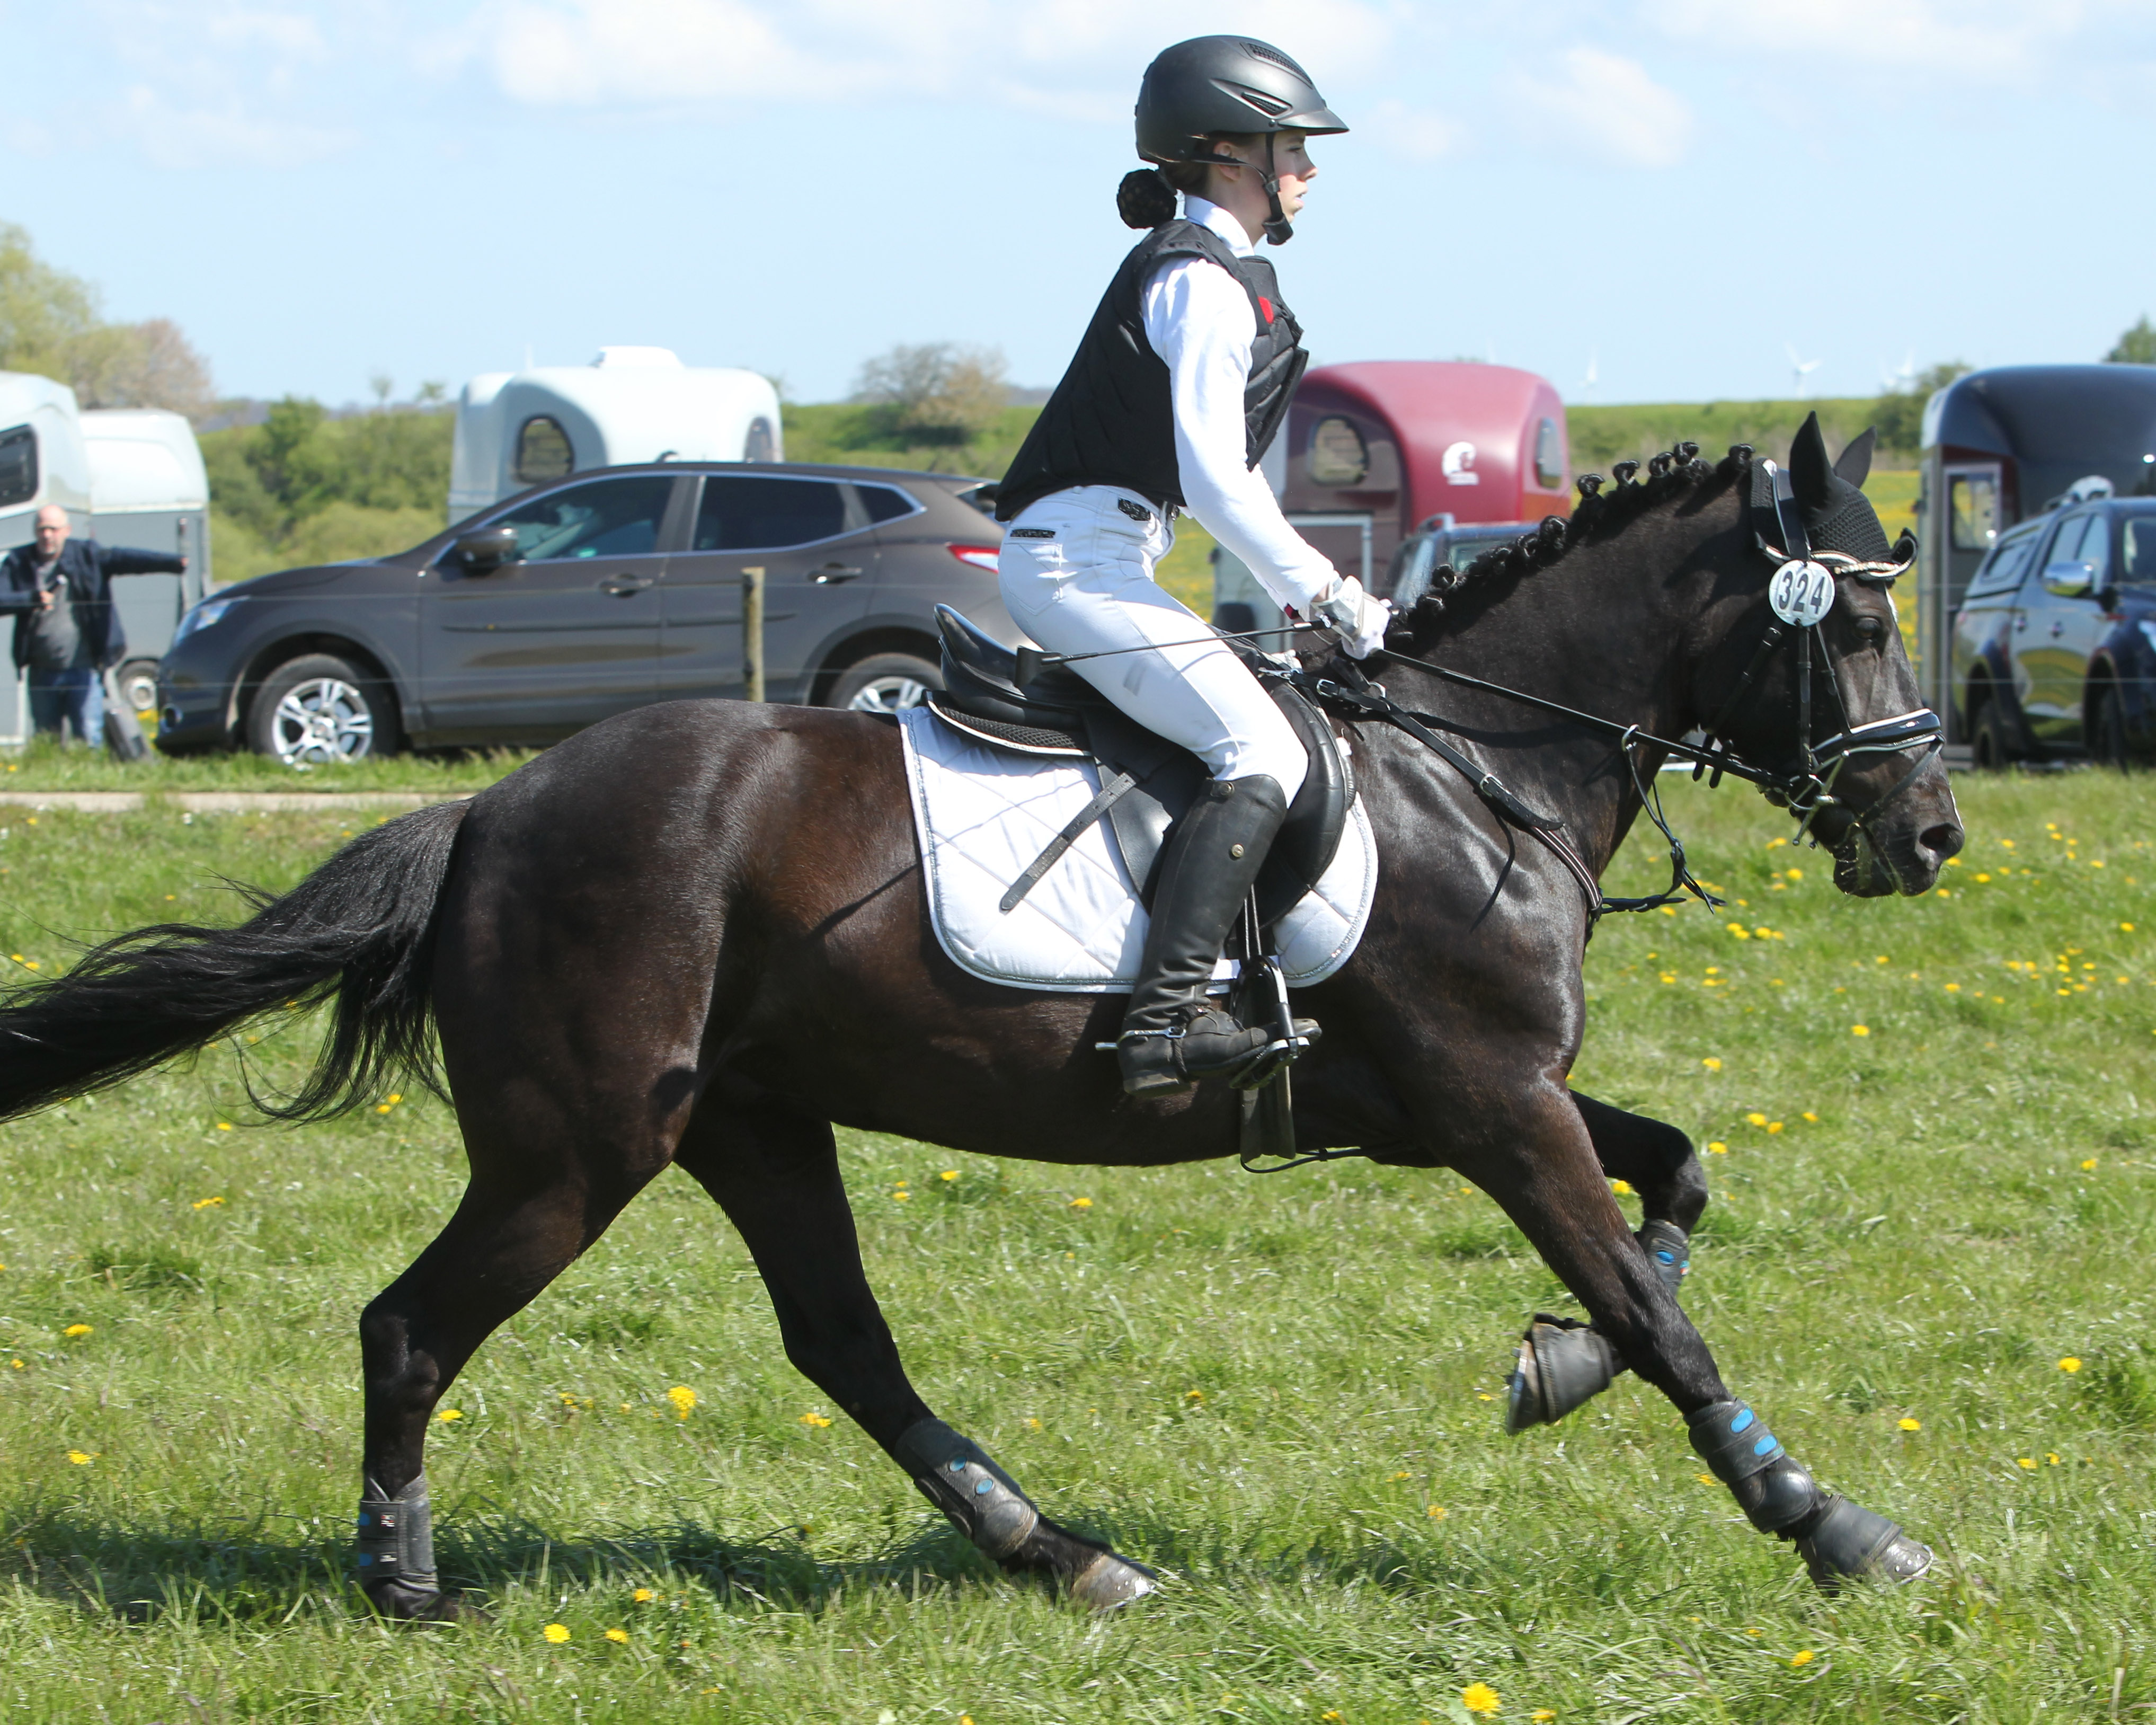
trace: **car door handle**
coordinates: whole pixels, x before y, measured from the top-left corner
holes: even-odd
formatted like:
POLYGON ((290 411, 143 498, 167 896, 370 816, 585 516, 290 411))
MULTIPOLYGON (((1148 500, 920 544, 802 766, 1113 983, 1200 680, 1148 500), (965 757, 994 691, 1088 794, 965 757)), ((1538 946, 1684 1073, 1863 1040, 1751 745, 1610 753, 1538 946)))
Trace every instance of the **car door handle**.
POLYGON ((814 584, 823 585, 839 584, 860 576, 865 572, 861 567, 844 566, 834 562, 824 566, 813 573, 811 579, 814 584))
POLYGON ((614 575, 601 582, 600 588, 603 592, 614 597, 629 597, 654 584, 654 578, 646 576, 614 575))

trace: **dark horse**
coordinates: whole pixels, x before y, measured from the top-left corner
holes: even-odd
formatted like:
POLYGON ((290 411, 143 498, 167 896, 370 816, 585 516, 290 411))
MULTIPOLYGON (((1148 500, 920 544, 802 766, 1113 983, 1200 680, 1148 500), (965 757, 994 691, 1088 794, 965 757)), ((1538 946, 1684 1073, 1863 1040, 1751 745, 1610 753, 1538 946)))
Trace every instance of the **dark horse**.
MULTIPOLYGON (((431 1411, 487 1335, 545 1288, 670 1161, 700 1180, 744 1237, 773 1300, 790 1360, 885 1449, 972 1540, 1009 1570, 1046 1575, 1088 1605, 1116 1604, 1150 1588, 1147 1571, 1058 1526, 916 1394, 865 1277, 834 1146, 834 1122, 981 1153, 1069 1164, 1165 1165, 1232 1153, 1240 1103, 1219 1084, 1173 1099, 1130 1101, 1096 1044, 1115 1036, 1121 1000, 1003 988, 968 978, 943 956, 928 925, 898 736, 886 720, 847 712, 701 701, 645 707, 583 732, 467 803, 424 809, 362 836, 240 927, 145 928, 90 952, 69 976, 17 991, 0 1015, 0 1113, 10 1116, 127 1077, 296 1000, 328 1003, 331 1025, 311 1081, 280 1112, 299 1118, 357 1105, 438 1045, 469 1153, 470 1183, 446 1227, 362 1315, 365 1401, 360 1579, 377 1607, 396 1616, 453 1614, 433 1567, 422 1454, 431 1411)), ((1929 1554, 1883 1518, 1822 1491, 1728 1389, 1654 1257, 1626 1227, 1608 1178, 1637 1187, 1659 1239, 1681 1243, 1705 1207, 1707 1185, 1683 1134, 1568 1088, 1585 1019, 1580 963, 1592 920, 1580 885, 1551 849, 1500 823, 1461 774, 1389 725, 1344 720, 1383 873, 1360 952, 1305 1000, 1325 1037, 1296 1070, 1296 1133, 1303 1147, 1359 1147, 1385 1163, 1455 1169, 1498 1202, 1590 1315, 1592 1329, 1542 1324, 1553 1374, 1570 1335, 1661 1389, 1755 1526, 1797 1543, 1818 1578, 1919 1572, 1929 1554)), ((1785 773, 1796 767, 1798 675, 1789 645, 1761 655, 1774 567, 1753 536, 1751 450, 1710 465, 1687 446, 1602 492, 1425 601, 1395 629, 1383 677, 1549 814, 1598 876, 1640 811, 1636 779, 1608 732, 1430 676, 1419 660, 1572 702, 1670 738, 1710 718, 1743 760, 1785 773)), ((1850 892, 1924 891, 1962 839, 1943 767, 1912 752, 1854 757, 1814 827, 1850 892)), ((1920 704, 1884 589, 1845 578, 1810 673, 1820 707, 1856 726, 1920 704)), ((1877 560, 1887 541, 1858 491, 1869 439, 1834 470, 1814 424, 1793 449, 1795 495, 1820 548, 1877 560)), ((1550 1419, 1607 1379, 1541 1395, 1550 1419)))

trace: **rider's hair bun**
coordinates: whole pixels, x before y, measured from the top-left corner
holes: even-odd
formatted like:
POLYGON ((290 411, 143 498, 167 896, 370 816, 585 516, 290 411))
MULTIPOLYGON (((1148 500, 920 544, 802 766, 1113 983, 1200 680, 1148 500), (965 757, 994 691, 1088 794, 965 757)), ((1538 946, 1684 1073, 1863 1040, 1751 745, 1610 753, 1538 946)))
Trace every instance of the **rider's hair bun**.
POLYGON ((1152 228, 1173 219, 1178 213, 1177 193, 1158 167, 1132 171, 1123 177, 1117 192, 1117 208, 1122 220, 1132 228, 1152 228))

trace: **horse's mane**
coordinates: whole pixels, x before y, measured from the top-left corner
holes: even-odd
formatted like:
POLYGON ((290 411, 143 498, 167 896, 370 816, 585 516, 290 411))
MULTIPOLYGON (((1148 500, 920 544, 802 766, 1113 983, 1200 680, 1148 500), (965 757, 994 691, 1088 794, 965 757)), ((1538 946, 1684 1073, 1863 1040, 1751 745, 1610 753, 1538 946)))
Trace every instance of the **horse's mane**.
POLYGON ((1732 480, 1749 471, 1754 454, 1753 445, 1735 444, 1719 464, 1702 459, 1697 443, 1684 441, 1649 459, 1647 480, 1635 479, 1640 464, 1630 459, 1613 465, 1616 485, 1606 492, 1602 475, 1584 474, 1576 481, 1581 501, 1570 517, 1546 516, 1536 530, 1477 556, 1464 570, 1442 564, 1433 572, 1428 588, 1394 626, 1394 635, 1404 631, 1410 637, 1407 650, 1418 650, 1435 638, 1443 624, 1448 596, 1467 586, 1549 567, 1583 545, 1614 536, 1644 514, 1712 480, 1732 480))

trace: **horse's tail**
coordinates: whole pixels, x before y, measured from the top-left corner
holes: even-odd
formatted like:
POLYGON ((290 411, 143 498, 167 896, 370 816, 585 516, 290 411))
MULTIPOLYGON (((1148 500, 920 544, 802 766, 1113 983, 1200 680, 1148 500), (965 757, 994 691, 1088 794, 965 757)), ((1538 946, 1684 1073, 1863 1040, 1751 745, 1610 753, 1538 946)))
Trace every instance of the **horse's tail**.
POLYGON ((211 1041, 265 1011, 332 1003, 331 1022, 311 1075, 295 1096, 257 1106, 283 1119, 323 1119, 363 1104, 400 1068, 434 1086, 429 974, 436 909, 468 804, 459 802, 430 805, 362 834, 280 898, 245 889, 256 914, 237 927, 158 924, 119 937, 89 952, 68 974, 13 991, 0 1006, 0 1118, 121 1082, 211 1041))

